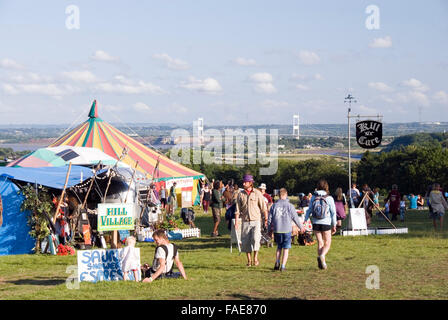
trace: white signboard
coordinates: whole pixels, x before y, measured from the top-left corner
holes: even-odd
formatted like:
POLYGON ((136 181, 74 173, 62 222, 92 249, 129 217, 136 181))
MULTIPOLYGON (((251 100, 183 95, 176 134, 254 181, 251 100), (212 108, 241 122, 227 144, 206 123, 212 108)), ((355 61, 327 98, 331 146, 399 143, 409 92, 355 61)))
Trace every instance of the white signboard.
POLYGON ((128 230, 134 230, 134 216, 135 206, 133 203, 129 204, 123 203, 99 203, 98 206, 98 231, 128 230))
MULTIPOLYGON (((122 268, 123 262, 123 252, 124 248, 119 249, 115 249, 79 250, 77 252, 78 276, 78 281, 96 282, 101 281, 114 281, 123 280, 123 272, 122 268)), ((135 280, 133 272, 128 272, 128 279, 135 280)), ((140 249, 136 247, 138 259, 140 263, 140 249)), ((140 281, 141 279, 141 273, 139 267, 137 274, 140 281)))
POLYGON ((176 189, 181 188, 192 188, 194 184, 193 182, 193 178, 180 178, 178 179, 171 179, 167 181, 166 182, 166 188, 169 189, 170 189, 174 182, 176 182, 176 189))
POLYGON ((363 208, 350 208, 350 223, 352 230, 366 230, 367 226, 365 214, 365 209, 363 208))

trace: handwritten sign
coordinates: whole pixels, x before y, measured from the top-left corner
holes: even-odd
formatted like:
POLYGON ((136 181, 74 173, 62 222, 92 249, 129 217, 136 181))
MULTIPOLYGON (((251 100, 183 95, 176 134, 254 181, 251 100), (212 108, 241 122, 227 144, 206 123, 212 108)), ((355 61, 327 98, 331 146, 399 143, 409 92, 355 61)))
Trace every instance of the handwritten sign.
MULTIPOLYGON (((89 250, 78 250, 77 254, 78 274, 78 281, 94 282, 95 283, 99 281, 115 281, 124 280, 122 267, 123 261, 123 252, 124 248, 119 249, 111 249, 103 250, 105 249, 89 250)), ((134 277, 133 272, 128 272, 128 279, 135 280, 134 277)), ((140 262, 140 249, 136 247, 138 259, 140 262)), ((139 281, 141 278, 140 272, 138 272, 139 281)))
POLYGON ((360 121, 356 123, 356 137, 358 145, 363 148, 368 149, 372 149, 377 147, 381 144, 382 138, 382 123, 377 121, 367 120, 365 121, 360 121))
POLYGON ((134 214, 135 208, 134 204, 116 203, 99 203, 98 206, 98 231, 128 230, 134 230, 134 214))

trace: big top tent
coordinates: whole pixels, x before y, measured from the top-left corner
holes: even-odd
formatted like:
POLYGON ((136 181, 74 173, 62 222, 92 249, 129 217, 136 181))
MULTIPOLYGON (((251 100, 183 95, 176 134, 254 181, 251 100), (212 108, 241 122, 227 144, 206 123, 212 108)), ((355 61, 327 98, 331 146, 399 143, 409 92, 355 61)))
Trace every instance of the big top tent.
MULTIPOLYGON (((197 172, 184 166, 153 150, 127 135, 101 119, 98 115, 97 101, 94 100, 89 113, 89 119, 62 136, 48 147, 55 147, 65 145, 79 147, 86 147, 97 148, 113 158, 118 159, 122 158, 121 161, 143 173, 149 178, 153 178, 156 182, 165 181, 167 186, 171 185, 173 179, 179 179, 192 181, 191 183, 177 184, 184 186, 182 190, 191 189, 193 200, 198 197, 197 189, 198 179, 205 176, 201 173, 197 172), (157 170, 153 170, 159 160, 159 164, 157 170), (123 157, 123 151, 126 147, 127 152, 123 157)), ((178 194, 181 190, 175 190, 178 194)))

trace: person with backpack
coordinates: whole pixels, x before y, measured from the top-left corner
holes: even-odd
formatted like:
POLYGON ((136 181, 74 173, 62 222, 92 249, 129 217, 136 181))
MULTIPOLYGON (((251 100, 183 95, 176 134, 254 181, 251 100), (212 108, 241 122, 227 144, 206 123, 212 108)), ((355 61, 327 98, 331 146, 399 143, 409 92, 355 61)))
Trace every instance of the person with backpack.
POLYGON ((178 278, 181 276, 187 281, 187 277, 182 263, 180 260, 177 246, 171 243, 163 229, 158 229, 153 234, 153 238, 156 246, 152 268, 147 264, 144 265, 142 269, 143 277, 144 278, 142 282, 151 282, 157 279, 166 278, 178 278), (173 272, 173 266, 175 263, 180 272, 173 272))
POLYGON ((332 235, 336 232, 337 218, 335 204, 333 197, 329 193, 328 181, 322 179, 318 182, 316 190, 310 200, 310 206, 307 211, 304 221, 307 221, 310 217, 313 228, 313 231, 316 236, 318 243, 318 255, 317 259, 319 269, 327 269, 326 256, 330 248, 332 235))
POLYGON ((292 223, 294 222, 300 230, 300 233, 304 233, 305 229, 298 217, 296 210, 293 205, 289 202, 287 190, 284 188, 280 188, 280 199, 271 207, 268 218, 268 230, 270 238, 274 232, 274 239, 277 245, 276 256, 276 260, 274 270, 286 271, 286 264, 288 259, 289 251, 291 247, 291 239, 292 223), (281 269, 280 268, 280 259, 282 256, 281 269))

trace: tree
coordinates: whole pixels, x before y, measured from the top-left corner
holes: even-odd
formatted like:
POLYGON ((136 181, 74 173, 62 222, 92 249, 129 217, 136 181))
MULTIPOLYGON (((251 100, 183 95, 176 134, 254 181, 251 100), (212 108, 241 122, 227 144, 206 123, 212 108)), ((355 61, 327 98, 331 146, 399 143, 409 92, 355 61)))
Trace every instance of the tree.
POLYGON ((21 211, 30 211, 31 213, 28 217, 28 223, 31 228, 30 235, 35 238, 36 242, 35 248, 33 249, 35 253, 41 252, 41 243, 50 233, 48 221, 46 214, 50 214, 53 207, 54 207, 47 189, 41 186, 37 189, 33 186, 28 184, 20 191, 25 198, 21 206, 21 211))

